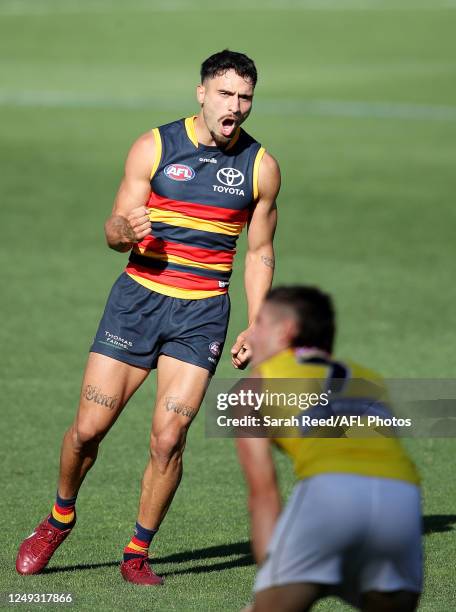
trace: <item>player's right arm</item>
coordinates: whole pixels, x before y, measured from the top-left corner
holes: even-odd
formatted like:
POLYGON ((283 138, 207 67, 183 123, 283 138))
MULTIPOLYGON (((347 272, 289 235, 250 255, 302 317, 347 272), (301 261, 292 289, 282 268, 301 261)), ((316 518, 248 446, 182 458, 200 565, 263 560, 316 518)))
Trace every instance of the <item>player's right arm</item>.
POLYGON ((125 165, 125 172, 116 196, 111 216, 107 220, 105 224, 105 234, 107 243, 110 248, 120 252, 127 252, 132 248, 133 244, 139 242, 151 232, 151 225, 145 205, 150 195, 150 176, 155 154, 155 145, 153 133, 148 132, 136 140, 129 152, 125 165))
POLYGON ((252 548, 257 565, 263 563, 266 557, 268 545, 270 541, 281 510, 281 500, 272 453, 270 438, 251 438, 241 437, 236 440, 238 456, 245 478, 248 491, 248 506, 250 515, 252 548))

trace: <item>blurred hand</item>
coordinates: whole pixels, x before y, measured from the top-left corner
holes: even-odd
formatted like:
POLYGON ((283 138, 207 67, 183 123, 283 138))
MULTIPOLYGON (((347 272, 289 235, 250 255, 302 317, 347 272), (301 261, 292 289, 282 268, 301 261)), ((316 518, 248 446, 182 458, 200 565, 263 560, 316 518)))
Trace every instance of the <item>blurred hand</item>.
POLYGON ((247 366, 252 356, 252 351, 250 346, 247 341, 247 331, 249 330, 245 330, 239 334, 234 345, 231 350, 232 362, 233 367, 237 369, 245 369, 247 366))

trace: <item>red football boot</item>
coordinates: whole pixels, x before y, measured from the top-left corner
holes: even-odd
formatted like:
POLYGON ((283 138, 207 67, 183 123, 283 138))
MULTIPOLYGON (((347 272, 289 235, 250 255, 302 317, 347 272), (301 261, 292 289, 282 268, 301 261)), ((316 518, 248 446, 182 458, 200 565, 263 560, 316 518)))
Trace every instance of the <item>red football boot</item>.
POLYGON ((62 530, 55 527, 48 521, 50 515, 35 528, 34 532, 23 541, 19 549, 16 561, 16 569, 19 574, 36 574, 42 571, 46 566, 56 550, 68 536, 73 528, 62 530))
POLYGON ((164 583, 164 579, 153 572, 148 562, 147 557, 141 558, 136 557, 122 562, 120 566, 120 570, 124 580, 140 585, 161 585, 164 583))

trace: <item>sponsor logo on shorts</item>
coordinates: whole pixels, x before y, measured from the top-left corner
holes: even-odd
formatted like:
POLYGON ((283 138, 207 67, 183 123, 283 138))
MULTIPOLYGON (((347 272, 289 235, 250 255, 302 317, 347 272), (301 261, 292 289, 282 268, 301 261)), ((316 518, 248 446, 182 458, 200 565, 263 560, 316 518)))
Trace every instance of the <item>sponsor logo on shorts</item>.
POLYGON ((167 177, 175 181, 189 181, 193 179, 196 175, 195 171, 190 166, 182 164, 171 164, 165 167, 164 172, 167 177))
POLYGON ((213 356, 218 357, 220 354, 220 343, 215 341, 214 341, 209 344, 209 349, 213 356))
POLYGON ((105 337, 104 341, 100 340, 101 343, 119 349, 124 350, 128 350, 133 347, 133 342, 105 330, 105 337))
POLYGON ((213 190, 222 193, 226 193, 232 195, 237 195, 244 196, 245 194, 243 189, 237 188, 244 183, 245 179, 244 174, 236 168, 224 167, 217 172, 217 180, 222 184, 213 185, 213 190))

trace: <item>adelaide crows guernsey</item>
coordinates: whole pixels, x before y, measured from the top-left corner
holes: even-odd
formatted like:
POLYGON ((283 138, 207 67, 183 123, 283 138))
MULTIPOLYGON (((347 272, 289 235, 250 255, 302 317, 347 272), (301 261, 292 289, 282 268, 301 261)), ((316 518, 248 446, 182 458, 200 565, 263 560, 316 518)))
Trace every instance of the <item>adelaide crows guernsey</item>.
POLYGON ((195 117, 189 117, 153 129, 156 148, 156 156, 150 179, 151 193, 146 205, 152 226, 151 233, 132 249, 126 271, 137 282, 154 291, 173 297, 189 299, 199 299, 227 293, 237 239, 248 219, 258 198, 258 177, 260 161, 265 151, 260 144, 239 127, 228 147, 223 149, 198 143, 194 126, 195 117))
MULTIPOLYGON (((341 438, 319 437, 317 432, 314 437, 299 428, 295 428, 294 437, 278 437, 271 432, 274 443, 292 458, 296 475, 300 480, 323 473, 348 473, 374 477, 390 478, 418 484, 420 480, 416 467, 408 456, 397 438, 381 435, 373 437, 360 437, 348 429, 341 438)), ((271 393, 283 391, 284 379, 303 379, 302 387, 308 393, 321 393, 321 381, 325 381, 329 389, 332 381, 337 385, 343 381, 343 387, 331 395, 330 413, 335 414, 335 399, 346 411, 348 405, 354 414, 358 406, 366 406, 366 399, 384 398, 387 394, 382 378, 373 371, 352 362, 337 362, 319 357, 303 356, 299 349, 287 349, 260 364, 258 368, 261 377, 271 393), (273 385, 277 378, 277 390, 273 385)), ((296 408, 282 406, 274 408, 274 417, 288 417, 304 413, 296 408)), ((311 416, 320 416, 309 409, 307 413, 311 416)))

